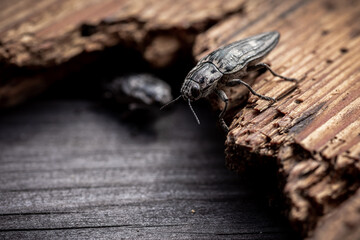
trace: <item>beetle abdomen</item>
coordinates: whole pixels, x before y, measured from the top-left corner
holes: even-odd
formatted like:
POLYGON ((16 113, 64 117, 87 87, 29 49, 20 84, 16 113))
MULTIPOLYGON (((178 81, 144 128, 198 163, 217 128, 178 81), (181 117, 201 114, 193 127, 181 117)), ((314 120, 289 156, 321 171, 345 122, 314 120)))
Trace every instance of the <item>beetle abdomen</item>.
POLYGON ((230 44, 220 48, 211 53, 207 56, 202 59, 199 63, 208 62, 212 63, 224 74, 229 74, 240 71, 243 68, 249 63, 255 60, 260 59, 266 56, 277 44, 279 40, 280 34, 275 31, 256 35, 230 44))

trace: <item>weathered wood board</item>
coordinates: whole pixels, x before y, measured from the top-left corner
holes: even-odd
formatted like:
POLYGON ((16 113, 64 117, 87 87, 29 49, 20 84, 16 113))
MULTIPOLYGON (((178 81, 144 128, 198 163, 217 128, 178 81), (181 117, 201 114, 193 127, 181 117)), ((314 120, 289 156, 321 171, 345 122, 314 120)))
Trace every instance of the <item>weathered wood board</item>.
POLYGON ((214 130, 212 117, 204 111, 199 111, 200 117, 204 120, 201 126, 197 126, 186 105, 180 106, 147 125, 134 125, 119 119, 116 114, 108 112, 96 102, 55 100, 36 102, 1 115, 0 125, 0 239, 7 239, 266 239, 296 239, 288 226, 266 208, 259 192, 246 186, 245 181, 230 173, 224 165, 223 156, 222 136, 214 130))
MULTIPOLYGON (((231 129, 226 141, 226 158, 228 166, 233 169, 242 170, 259 162, 268 161, 278 165, 284 195, 288 202, 288 216, 292 223, 306 235, 311 235, 315 231, 314 239, 360 239, 359 228, 360 224, 358 211, 349 214, 349 209, 356 209, 359 200, 360 170, 360 66, 359 58, 360 36, 360 1, 297 1, 249 1, 244 7, 244 15, 232 17, 214 26, 197 38, 194 49, 194 54, 199 59, 205 54, 225 44, 254 34, 277 29, 282 35, 277 48, 265 59, 274 70, 285 76, 299 78, 299 84, 283 81, 267 73, 260 76, 253 88, 259 93, 279 99, 274 105, 251 95, 248 105, 243 109, 231 110, 237 114, 228 117, 231 123, 231 129)), ((227 90, 231 102, 244 96, 237 94, 238 90, 227 90)), ((239 105, 233 104, 233 109, 239 105)))

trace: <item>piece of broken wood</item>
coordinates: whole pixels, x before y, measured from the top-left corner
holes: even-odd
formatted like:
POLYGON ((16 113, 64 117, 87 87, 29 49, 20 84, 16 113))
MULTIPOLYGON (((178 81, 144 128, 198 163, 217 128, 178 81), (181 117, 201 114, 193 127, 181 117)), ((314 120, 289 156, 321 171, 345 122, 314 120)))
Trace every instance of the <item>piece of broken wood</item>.
POLYGON ((92 0, 88 1, 68 0, 61 1, 47 0, 20 0, 15 4, 9 0, 0 1, 0 73, 2 77, 0 81, 0 107, 11 106, 23 101, 47 88, 49 84, 60 79, 66 74, 74 70, 75 65, 81 67, 89 62, 89 53, 102 50, 114 46, 119 45, 139 51, 152 66, 159 68, 168 66, 180 55, 186 52, 190 53, 196 35, 229 15, 235 14, 242 11, 244 0, 173 1, 169 0, 160 1, 154 0, 136 1, 128 0, 120 1, 108 0, 102 1, 92 0), (43 69, 51 69, 48 75, 44 74, 43 69), (73 59, 81 55, 81 61, 73 59))
MULTIPOLYGON (((350 209, 357 209, 360 196, 357 192, 360 185, 360 66, 359 58, 360 34, 359 21, 360 3, 355 1, 342 2, 336 1, 248 1, 244 8, 244 15, 231 17, 214 26, 196 39, 194 50, 194 54, 198 59, 218 47, 254 34, 276 29, 282 34, 280 42, 264 61, 270 63, 273 69, 282 75, 299 79, 298 86, 291 82, 282 81, 268 73, 261 75, 253 88, 261 94, 279 99, 274 105, 251 95, 247 107, 231 111, 237 113, 229 116, 231 124, 230 131, 227 137, 225 150, 227 165, 232 169, 240 171, 265 159, 273 164, 277 164, 284 195, 288 203, 287 212, 288 217, 295 227, 311 238, 316 239, 359 239, 360 214, 357 210, 348 215, 350 209)), ((238 99, 242 96, 228 90, 231 99, 238 99)), ((216 108, 221 109, 223 105, 219 102, 216 108)), ((239 106, 234 103, 233 108, 239 106)))

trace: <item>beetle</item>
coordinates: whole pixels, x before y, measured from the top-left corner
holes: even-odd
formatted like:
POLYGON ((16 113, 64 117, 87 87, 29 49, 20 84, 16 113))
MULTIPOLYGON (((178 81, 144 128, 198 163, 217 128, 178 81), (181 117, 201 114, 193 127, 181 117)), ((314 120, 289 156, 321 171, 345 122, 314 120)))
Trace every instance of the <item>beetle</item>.
POLYGON ((267 54, 273 50, 279 41, 280 35, 277 31, 263 33, 243 39, 222 47, 212 52, 200 60, 197 64, 188 74, 185 79, 180 91, 180 96, 162 107, 164 107, 182 97, 187 102, 199 125, 201 123, 191 105, 191 102, 204 98, 215 92, 218 96, 225 104, 219 116, 219 122, 224 131, 228 132, 228 127, 223 118, 227 109, 228 103, 228 97, 222 88, 226 86, 233 86, 241 84, 248 88, 251 93, 262 99, 275 102, 277 99, 262 95, 253 90, 250 85, 240 79, 250 72, 265 68, 273 75, 288 81, 298 81, 295 79, 282 76, 274 72, 266 63, 260 62, 267 54))
POLYGON ((145 108, 149 107, 153 105, 162 105, 168 102, 172 99, 171 90, 170 86, 162 80, 152 75, 145 73, 139 73, 135 74, 130 74, 115 78, 102 84, 104 99, 117 104, 121 106, 127 106, 131 110, 145 108))

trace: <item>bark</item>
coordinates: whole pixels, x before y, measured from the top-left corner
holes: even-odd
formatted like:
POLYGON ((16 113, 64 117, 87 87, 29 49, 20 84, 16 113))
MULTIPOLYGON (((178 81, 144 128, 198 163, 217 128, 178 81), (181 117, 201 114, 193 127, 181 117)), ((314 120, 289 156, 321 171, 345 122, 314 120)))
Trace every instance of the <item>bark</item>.
MULTIPOLYGON (((275 105, 251 95, 245 108, 238 109, 236 103, 227 117, 231 126, 226 142, 226 160, 229 168, 241 171, 251 166, 267 163, 277 165, 283 194, 287 202, 287 215, 294 226, 306 236, 315 239, 360 239, 359 227, 360 223, 359 211, 356 211, 360 195, 355 192, 360 188, 360 77, 358 55, 360 40, 359 36, 360 6, 359 2, 319 1, 248 1, 244 10, 244 16, 233 16, 211 28, 197 38, 194 48, 194 54, 199 59, 209 52, 223 45, 254 34, 275 29, 279 31, 282 36, 278 45, 265 60, 274 70, 282 75, 299 79, 298 85, 274 77, 268 72, 258 77, 253 87, 257 92, 278 99, 275 105)), ((230 97, 233 101, 244 96, 228 90, 230 97)), ((219 103, 217 109, 222 107, 219 103)))
POLYGON ((243 0, 229 1, 206 0, 202 1, 176 1, 166 0, 162 1, 150 0, 141 1, 125 0, 121 1, 109 0, 102 1, 92 0, 88 1, 68 0, 60 1, 50 0, 22 0, 13 5, 13 1, 5 0, 0 3, 0 68, 0 72, 3 76, 0 82, 0 106, 4 107, 14 105, 46 89, 48 85, 62 77, 75 68, 73 65, 83 66, 89 62, 90 53, 103 50, 110 47, 118 45, 137 50, 155 67, 166 67, 184 52, 189 52, 193 44, 196 34, 221 20, 225 17, 241 11, 243 6, 243 0), (47 75, 38 70, 51 69, 47 75), (70 61, 80 56, 75 63, 70 61))

